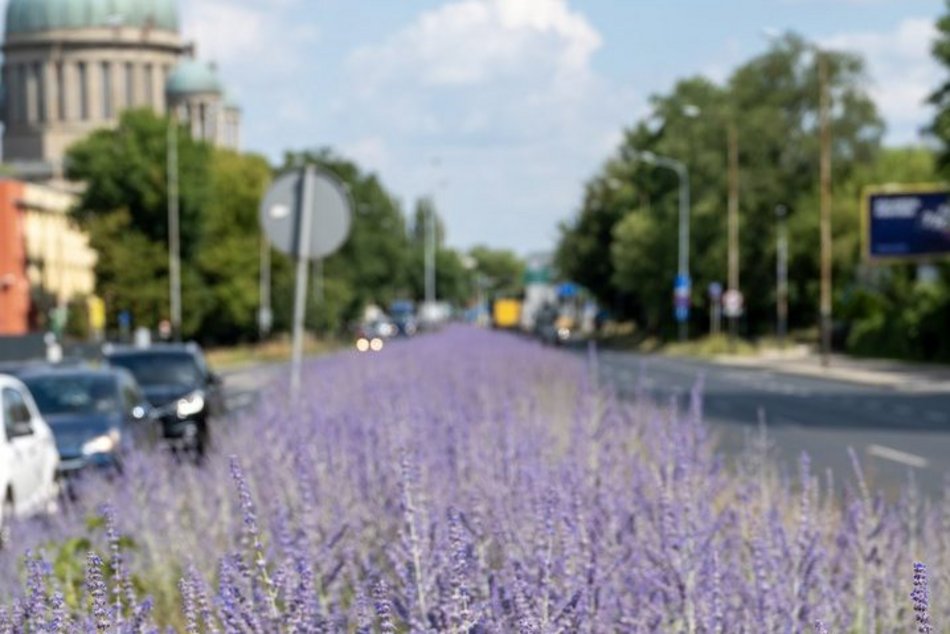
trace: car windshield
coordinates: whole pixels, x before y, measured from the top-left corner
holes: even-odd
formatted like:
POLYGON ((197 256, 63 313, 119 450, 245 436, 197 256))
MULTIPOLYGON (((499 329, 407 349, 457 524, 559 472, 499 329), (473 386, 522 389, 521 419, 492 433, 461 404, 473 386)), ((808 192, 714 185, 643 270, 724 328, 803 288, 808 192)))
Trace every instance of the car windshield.
POLYGON ((138 354, 117 356, 110 359, 110 364, 125 368, 131 372, 142 387, 164 386, 192 387, 200 382, 200 372, 193 356, 189 354, 159 353, 161 354, 138 354))
POLYGON ((43 416, 83 414, 97 414, 112 413, 118 409, 118 393, 116 380, 112 377, 99 375, 79 374, 81 375, 43 376, 29 377, 24 380, 43 416))

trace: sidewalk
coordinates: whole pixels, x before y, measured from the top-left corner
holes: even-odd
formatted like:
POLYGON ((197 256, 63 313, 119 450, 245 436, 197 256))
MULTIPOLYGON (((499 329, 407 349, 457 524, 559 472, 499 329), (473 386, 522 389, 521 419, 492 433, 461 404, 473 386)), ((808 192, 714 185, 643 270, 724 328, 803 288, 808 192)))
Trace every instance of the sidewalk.
POLYGON ((933 392, 950 393, 950 366, 877 359, 864 359, 835 354, 830 356, 829 367, 822 366, 820 356, 806 346, 800 346, 784 351, 777 350, 764 352, 755 356, 734 356, 728 355, 716 357, 713 362, 727 365, 756 368, 818 378, 826 378, 894 389, 906 392, 929 393, 933 392))

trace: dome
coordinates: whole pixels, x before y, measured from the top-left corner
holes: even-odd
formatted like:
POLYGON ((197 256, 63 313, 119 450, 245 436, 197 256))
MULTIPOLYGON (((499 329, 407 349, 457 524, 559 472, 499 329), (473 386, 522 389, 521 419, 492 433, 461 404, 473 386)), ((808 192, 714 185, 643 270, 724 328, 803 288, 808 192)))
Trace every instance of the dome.
POLYGON ((175 0, 9 0, 6 15, 6 35, 23 34, 62 29, 75 29, 116 26, 149 27, 161 30, 178 32, 179 26, 175 0))
POLYGON ((172 96, 202 93, 213 93, 220 94, 224 92, 216 71, 215 67, 211 64, 194 60, 185 60, 178 65, 168 77, 165 88, 167 94, 172 96))

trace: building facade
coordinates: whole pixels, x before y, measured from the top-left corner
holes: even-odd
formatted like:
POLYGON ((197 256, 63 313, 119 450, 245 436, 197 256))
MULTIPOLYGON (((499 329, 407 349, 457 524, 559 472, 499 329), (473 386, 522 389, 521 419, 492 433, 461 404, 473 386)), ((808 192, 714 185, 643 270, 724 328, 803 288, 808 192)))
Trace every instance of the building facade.
POLYGON ((241 110, 228 100, 213 65, 194 60, 195 46, 182 40, 175 0, 9 0, 7 7, 2 71, 3 93, 3 160, 22 178, 39 182, 63 177, 63 158, 69 146, 98 128, 115 126, 123 109, 150 108, 161 114, 171 111, 196 132, 196 136, 220 146, 238 148, 241 110))
POLYGON ((225 148, 239 149, 241 110, 229 99, 213 64, 195 60, 195 46, 181 37, 176 0, 9 0, 6 6, 2 75, 3 162, 12 177, 0 180, 0 334, 20 334, 42 323, 50 302, 61 308, 78 296, 90 296, 95 290, 94 269, 96 258, 85 237, 70 220, 68 211, 76 204, 77 184, 66 182, 64 159, 70 146, 96 130, 116 126, 124 109, 149 108, 159 114, 170 114, 195 137, 225 148))

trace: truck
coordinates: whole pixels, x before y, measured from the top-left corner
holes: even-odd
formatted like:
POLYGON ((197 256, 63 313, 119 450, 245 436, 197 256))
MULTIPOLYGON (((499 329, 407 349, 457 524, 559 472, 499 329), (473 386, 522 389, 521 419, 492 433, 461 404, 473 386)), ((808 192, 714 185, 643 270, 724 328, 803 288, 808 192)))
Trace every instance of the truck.
POLYGON ((493 327, 497 329, 517 329, 520 325, 522 306, 522 301, 518 299, 507 298, 503 299, 496 299, 493 304, 492 311, 492 319, 493 327))

